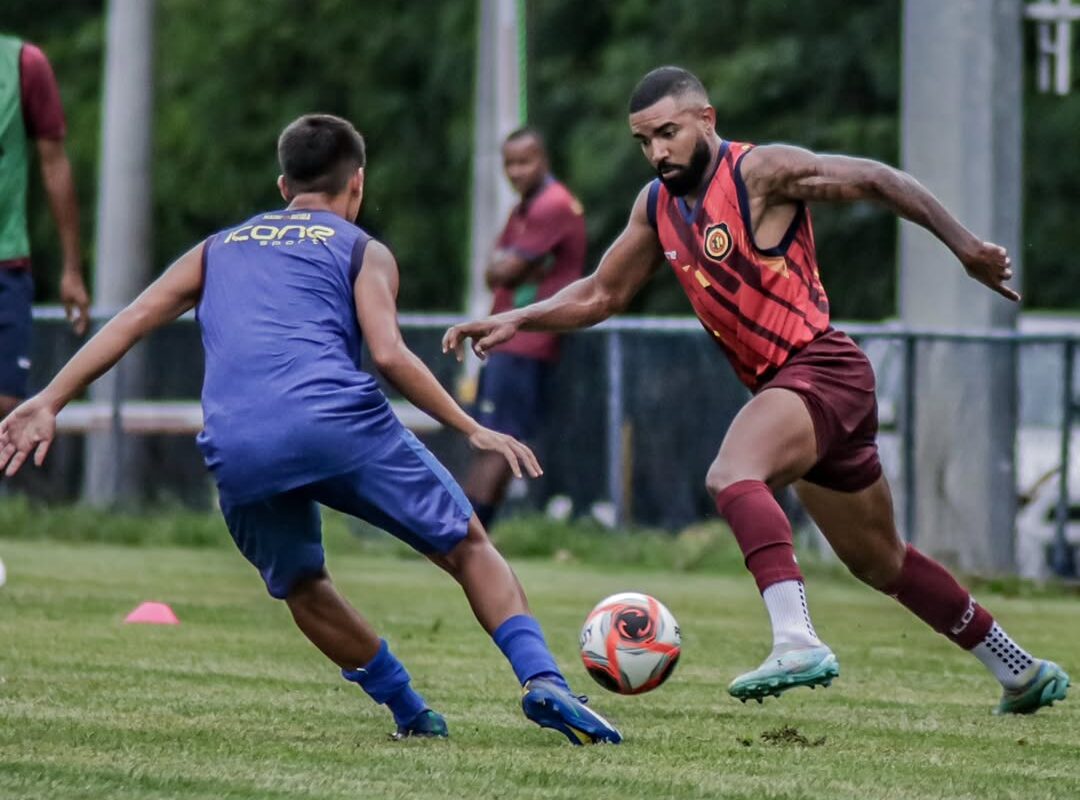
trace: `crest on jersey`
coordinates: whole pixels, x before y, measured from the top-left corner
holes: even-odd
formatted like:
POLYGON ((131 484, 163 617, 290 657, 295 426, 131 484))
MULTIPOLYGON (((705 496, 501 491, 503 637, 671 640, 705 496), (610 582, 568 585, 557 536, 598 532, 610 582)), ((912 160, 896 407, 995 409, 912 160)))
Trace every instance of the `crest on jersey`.
POLYGON ((730 254, 732 247, 732 239, 726 223, 722 222, 709 226, 706 230, 704 236, 704 252, 712 261, 721 262, 730 254))

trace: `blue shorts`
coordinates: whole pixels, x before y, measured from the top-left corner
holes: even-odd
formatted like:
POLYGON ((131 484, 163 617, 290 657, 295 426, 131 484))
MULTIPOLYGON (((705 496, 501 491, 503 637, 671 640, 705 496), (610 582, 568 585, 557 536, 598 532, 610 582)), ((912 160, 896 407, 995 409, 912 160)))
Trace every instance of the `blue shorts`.
POLYGON ((325 560, 321 534, 320 504, 364 520, 387 531, 423 554, 446 554, 466 536, 472 508, 458 484, 420 441, 404 427, 384 450, 357 469, 257 501, 233 506, 222 499, 221 506, 229 531, 241 552, 259 571, 271 596, 283 600, 298 581, 321 574, 325 560))
POLYGON ((32 305, 34 290, 32 277, 28 269, 0 268, 0 395, 22 399, 27 396, 31 349, 32 305))
POLYGON ((544 420, 544 395, 548 365, 546 361, 508 353, 495 352, 489 356, 480 373, 474 417, 484 426, 522 440, 533 439, 538 432, 544 420))

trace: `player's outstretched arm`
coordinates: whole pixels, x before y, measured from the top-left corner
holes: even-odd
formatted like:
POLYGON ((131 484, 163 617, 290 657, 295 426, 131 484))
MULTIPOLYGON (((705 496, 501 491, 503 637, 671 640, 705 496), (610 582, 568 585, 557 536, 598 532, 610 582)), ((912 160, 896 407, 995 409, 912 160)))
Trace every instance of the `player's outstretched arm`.
POLYGON ((646 186, 639 194, 631 213, 627 226, 606 252, 594 273, 570 284, 547 300, 475 321, 454 325, 443 337, 443 353, 453 352, 461 361, 465 341, 471 339, 474 352, 483 359, 489 349, 510 339, 519 331, 565 331, 592 326, 625 309, 642 286, 652 277, 661 261, 662 254, 656 232, 648 221, 646 208, 648 191, 646 186))
POLYGON ((9 476, 14 474, 32 453, 36 465, 41 466, 55 434, 55 415, 73 398, 77 396, 91 383, 110 368, 138 341, 149 332, 178 317, 198 303, 202 288, 202 242, 179 259, 135 300, 112 319, 74 355, 43 390, 20 405, 0 423, 0 468, 9 476))
POLYGON ((456 429, 467 437, 471 446, 477 449, 498 452, 505 457, 515 477, 522 477, 522 470, 534 478, 542 474, 538 461, 530 448, 511 437, 485 428, 469 416, 446 391, 426 366, 404 343, 398 322, 396 301, 400 275, 394 257, 384 245, 372 239, 367 245, 362 266, 354 287, 357 315, 368 348, 380 372, 405 398, 446 426, 456 429))
POLYGON ((842 202, 864 200, 881 204, 900 216, 926 228, 941 240, 956 256, 970 276, 1010 300, 1019 301, 1020 295, 1004 283, 1012 277, 1011 263, 1005 248, 990 242, 984 242, 969 231, 924 187, 912 175, 873 160, 834 155, 822 155, 789 145, 764 145, 751 150, 743 159, 740 168, 753 206, 763 209, 797 200, 842 202))

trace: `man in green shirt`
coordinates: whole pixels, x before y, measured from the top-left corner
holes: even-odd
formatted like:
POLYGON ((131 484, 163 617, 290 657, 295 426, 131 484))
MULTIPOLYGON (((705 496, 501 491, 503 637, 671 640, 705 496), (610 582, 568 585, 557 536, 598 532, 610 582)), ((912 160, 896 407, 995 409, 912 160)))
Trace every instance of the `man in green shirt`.
POLYGON ((0 34, 0 419, 26 395, 30 364, 31 302, 33 298, 26 198, 31 150, 36 149, 45 191, 60 235, 63 254, 60 296, 76 334, 84 334, 89 322, 89 296, 83 279, 80 251, 79 212, 71 168, 64 146, 66 126, 56 81, 49 62, 40 48, 13 37, 0 34))

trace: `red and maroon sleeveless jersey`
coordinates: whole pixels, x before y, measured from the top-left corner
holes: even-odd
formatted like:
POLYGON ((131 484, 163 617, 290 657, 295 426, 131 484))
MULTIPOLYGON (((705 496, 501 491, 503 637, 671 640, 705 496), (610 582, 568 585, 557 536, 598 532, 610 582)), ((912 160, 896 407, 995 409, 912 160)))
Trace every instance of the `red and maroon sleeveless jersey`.
POLYGON ((739 171, 739 161, 753 145, 723 141, 718 164, 705 192, 692 210, 681 198, 671 195, 658 179, 649 188, 648 216, 656 229, 665 255, 701 323, 727 355, 741 381, 755 391, 786 359, 829 328, 829 306, 819 275, 809 212, 802 204, 778 246, 762 250, 753 242, 748 195, 739 171))

